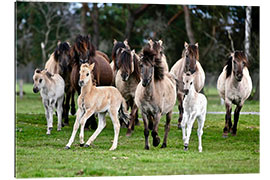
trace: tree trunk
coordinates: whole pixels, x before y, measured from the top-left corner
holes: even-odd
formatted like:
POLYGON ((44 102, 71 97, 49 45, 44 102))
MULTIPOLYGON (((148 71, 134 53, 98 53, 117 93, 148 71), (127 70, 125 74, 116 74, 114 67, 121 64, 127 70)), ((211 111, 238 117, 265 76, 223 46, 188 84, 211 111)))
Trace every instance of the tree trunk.
POLYGON ((189 10, 187 6, 185 5, 183 6, 185 18, 185 25, 187 33, 188 38, 191 44, 195 44, 195 40, 192 29, 191 24, 190 16, 189 14, 189 10))
POLYGON ((245 27, 245 53, 246 53, 248 60, 250 56, 250 36, 251 24, 252 26, 251 22, 252 18, 251 20, 251 6, 247 6, 246 8, 246 12, 245 27))
POLYGON ((147 9, 150 5, 149 4, 145 4, 143 5, 142 5, 134 11, 129 9, 129 16, 126 24, 125 33, 125 37, 126 39, 130 39, 130 37, 134 24, 135 20, 139 18, 147 9))
POLYGON ((82 3, 81 18, 81 34, 83 35, 87 35, 87 27, 86 14, 89 10, 88 4, 86 3, 82 3))
POLYGON ((91 13, 91 17, 93 22, 93 30, 94 32, 93 37, 93 41, 92 41, 95 47, 98 49, 99 43, 99 23, 98 25, 99 11, 97 5, 97 3, 93 3, 93 9, 91 13))
POLYGON ((258 78, 255 91, 254 95, 252 99, 255 100, 259 100, 260 98, 260 83, 258 82, 260 82, 259 78, 258 78))

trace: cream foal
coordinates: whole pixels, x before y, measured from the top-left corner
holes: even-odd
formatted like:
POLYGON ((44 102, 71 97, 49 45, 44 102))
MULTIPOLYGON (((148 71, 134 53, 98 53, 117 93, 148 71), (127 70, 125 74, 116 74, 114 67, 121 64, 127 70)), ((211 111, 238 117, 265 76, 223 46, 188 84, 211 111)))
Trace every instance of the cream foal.
POLYGON ((185 95, 183 102, 183 106, 184 110, 183 119, 181 123, 183 138, 184 146, 185 150, 188 150, 188 146, 191 133, 192 127, 196 118, 197 118, 198 122, 198 128, 197 132, 199 143, 198 149, 200 153, 201 151, 202 153, 202 141, 203 129, 206 116, 207 103, 207 99, 206 98, 203 94, 199 93, 196 92, 194 85, 194 75, 187 74, 183 74, 183 84, 185 95))
POLYGON ((94 63, 90 65, 87 63, 81 65, 80 71, 80 75, 79 84, 81 87, 81 93, 78 99, 78 109, 76 115, 76 120, 74 125, 72 134, 68 143, 66 146, 66 149, 70 149, 70 147, 74 140, 77 130, 81 124, 80 139, 80 146, 83 146, 84 142, 84 127, 87 119, 95 113, 98 113, 98 117, 99 121, 98 123, 98 127, 91 137, 89 139, 84 146, 89 147, 91 143, 95 140, 102 130, 106 125, 105 113, 109 112, 114 128, 114 137, 113 144, 110 150, 115 150, 117 147, 119 133, 120 129, 120 125, 118 117, 118 111, 120 116, 125 122, 127 124, 129 119, 125 101, 120 92, 116 88, 111 86, 103 87, 97 87, 93 84, 92 79, 92 71, 94 67, 94 63))
POLYGON ((43 104, 45 109, 45 113, 47 122, 47 135, 51 134, 51 131, 53 127, 53 112, 55 107, 57 111, 58 121, 57 131, 61 131, 62 121, 62 114, 63 110, 62 106, 64 98, 64 91, 65 83, 63 79, 59 74, 53 74, 55 75, 50 74, 47 70, 40 71, 42 70, 37 69, 35 72, 33 76, 34 83, 33 92, 37 94, 40 90, 40 96, 41 94, 43 104))

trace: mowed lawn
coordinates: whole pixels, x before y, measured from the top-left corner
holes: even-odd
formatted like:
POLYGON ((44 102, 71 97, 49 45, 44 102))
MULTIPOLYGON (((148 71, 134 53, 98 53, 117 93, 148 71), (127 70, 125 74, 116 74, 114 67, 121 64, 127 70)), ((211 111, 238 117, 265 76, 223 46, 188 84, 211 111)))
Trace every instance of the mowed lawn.
MULTIPOLYGON (((46 121, 40 95, 32 93, 32 85, 28 84, 24 86, 25 95, 21 100, 17 95, 16 100, 16 153, 15 172, 17 178, 38 177, 73 177, 96 176, 131 176, 154 175, 209 174, 259 173, 260 169, 259 163, 260 155, 259 137, 260 133, 260 115, 240 115, 237 136, 230 136, 226 139, 222 137, 222 133, 225 115, 221 114, 207 114, 204 130, 203 138, 203 153, 198 153, 197 122, 194 125, 191 136, 189 149, 186 153, 183 149, 182 132, 177 127, 178 114, 174 114, 171 123, 171 128, 168 137, 167 149, 160 149, 161 144, 157 147, 152 147, 152 137, 149 135, 150 150, 144 150, 144 143, 143 122, 140 126, 136 126, 134 132, 131 137, 125 137, 126 129, 122 127, 119 137, 118 146, 115 151, 108 151, 112 144, 114 134, 111 121, 107 116, 107 126, 88 149, 79 146, 79 132, 70 150, 65 150, 64 148, 68 141, 71 134, 75 116, 70 116, 70 126, 63 127, 61 132, 56 132, 57 120, 54 114, 54 127, 51 135, 46 135, 46 121)), ((208 111, 225 111, 225 107, 220 105, 220 101, 215 88, 205 88, 205 93, 208 100, 208 111)), ((242 110, 243 112, 252 111, 259 112, 259 101, 247 101, 242 110)), ((163 141, 165 117, 162 117, 159 127, 159 135, 163 141)), ((90 130, 85 132, 85 141, 89 138, 94 131, 90 130)), ((176 105, 173 111, 178 112, 176 105)))

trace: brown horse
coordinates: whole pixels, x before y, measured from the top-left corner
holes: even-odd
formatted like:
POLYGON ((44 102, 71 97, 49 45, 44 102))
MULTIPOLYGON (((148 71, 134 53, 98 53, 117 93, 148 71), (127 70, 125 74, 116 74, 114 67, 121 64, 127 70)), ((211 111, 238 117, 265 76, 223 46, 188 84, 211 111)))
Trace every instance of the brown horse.
MULTIPOLYGON (((94 78, 95 81, 97 86, 107 86, 112 84, 113 73, 107 58, 104 58, 104 53, 98 52, 94 46, 91 42, 90 36, 84 36, 78 35, 76 38, 75 42, 71 50, 71 65, 72 69, 70 78, 71 80, 71 85, 73 89, 75 89, 80 95, 80 89, 81 89, 78 83, 79 79, 79 74, 80 66, 85 63, 89 63, 90 64, 95 63, 95 66, 93 70, 94 78)), ((93 120, 88 122, 86 125, 87 128, 89 125, 90 122, 92 130, 97 128, 97 124, 93 115, 92 118, 93 120)))
POLYGON ((130 120, 126 136, 130 136, 134 129, 135 122, 136 120, 138 124, 138 109, 134 101, 136 88, 140 81, 139 59, 139 58, 137 54, 136 54, 134 50, 132 52, 130 49, 124 48, 120 48, 119 53, 120 53, 118 61, 118 65, 119 69, 116 74, 115 83, 116 87, 120 92, 125 99, 129 107, 131 107, 131 115, 130 113, 131 120, 130 120))
POLYGON ((183 73, 185 73, 189 72, 194 75, 194 81, 195 91, 200 92, 204 86, 205 80, 205 75, 204 71, 199 62, 199 55, 198 42, 194 45, 189 45, 189 44, 185 42, 184 46, 185 48, 182 53, 182 58, 176 62, 173 66, 170 71, 170 73, 174 75, 178 80, 179 85, 178 88, 177 96, 179 104, 178 107, 179 111, 178 128, 181 129, 181 123, 183 116, 183 111, 184 113, 183 106, 183 99, 184 95, 183 88, 183 73))
POLYGON ((230 131, 234 137, 237 131, 237 125, 239 117, 240 111, 245 101, 250 95, 252 88, 252 83, 247 66, 248 62, 244 52, 240 51, 236 51, 231 54, 227 63, 219 77, 217 83, 217 88, 220 96, 225 102, 226 111, 225 122, 225 126, 223 130, 223 137, 227 137, 230 131), (232 128, 232 124, 231 119, 232 104, 235 104, 236 106, 234 114, 234 124, 232 128))
POLYGON ((148 139, 149 133, 149 129, 153 129, 152 130, 151 134, 153 138, 153 146, 158 146, 160 142, 160 139, 158 135, 158 127, 160 120, 161 116, 166 114, 166 118, 165 133, 163 143, 161 147, 164 148, 167 146, 167 138, 170 127, 170 123, 173 107, 175 103, 177 94, 176 93, 176 81, 171 74, 164 72, 164 67, 162 64, 162 60, 157 56, 156 52, 147 46, 143 48, 143 50, 140 59, 140 63, 141 81, 138 85, 135 94, 135 102, 141 111, 144 123, 145 149, 149 150, 149 144, 148 139), (148 122, 153 124, 153 126, 149 128, 148 122))
POLYGON ((61 42, 59 41, 55 50, 52 54, 49 59, 46 63, 45 65, 45 69, 49 72, 53 74, 60 74, 63 79, 64 79, 65 83, 65 98, 63 104, 63 112, 64 124, 68 126, 68 117, 70 106, 70 98, 71 100, 71 114, 74 115, 76 111, 75 109, 74 92, 76 91, 73 91, 70 85, 70 74, 71 70, 70 63, 70 51, 71 47, 69 43, 67 42, 61 42))

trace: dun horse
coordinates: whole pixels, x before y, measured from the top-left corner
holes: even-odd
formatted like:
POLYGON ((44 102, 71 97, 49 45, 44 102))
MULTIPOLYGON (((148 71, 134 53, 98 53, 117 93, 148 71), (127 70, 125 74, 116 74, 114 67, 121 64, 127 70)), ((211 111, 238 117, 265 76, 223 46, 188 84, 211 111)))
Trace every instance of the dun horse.
POLYGON ((236 51, 231 54, 227 63, 219 77, 217 83, 217 88, 220 96, 225 102, 226 111, 225 122, 225 126, 223 130, 223 137, 227 137, 230 131, 234 137, 237 131, 237 124, 239 119, 239 115, 242 107, 245 101, 250 95, 252 88, 252 83, 247 66, 247 59, 243 51, 236 51), (231 119, 232 104, 235 104, 236 106, 234 113, 234 124, 232 128, 232 124, 231 119))
POLYGON ((58 117, 58 121, 57 130, 60 131, 62 126, 62 106, 64 98, 64 90, 65 84, 63 79, 59 74, 55 74, 53 75, 46 70, 40 71, 42 70, 37 69, 34 74, 33 77, 34 83, 33 92, 37 94, 40 90, 40 96, 41 94, 43 104, 45 109, 45 113, 47 122, 47 135, 51 134, 51 131, 53 127, 53 112, 56 107, 58 117))
POLYGON ((183 111, 184 113, 183 106, 183 99, 184 95, 183 90, 183 74, 189 71, 190 72, 195 75, 194 76, 194 81, 195 91, 200 92, 204 86, 205 78, 205 74, 199 62, 199 55, 198 42, 194 45, 189 45, 189 44, 185 42, 184 46, 185 48, 182 53, 182 58, 175 63, 171 69, 170 73, 171 73, 178 79, 179 85, 177 96, 179 103, 178 107, 179 111, 178 127, 180 130, 181 126, 181 122, 183 117, 183 111))
POLYGON ((184 145, 184 150, 188 150, 189 141, 193 124, 194 124, 196 117, 198 121, 198 128, 197 132, 199 143, 199 144, 198 148, 199 152, 202 152, 202 141, 203 129, 206 116, 207 103, 207 99, 206 98, 203 94, 199 93, 196 92, 194 85, 194 74, 192 75, 188 73, 183 75, 183 84, 184 88, 183 89, 185 93, 185 97, 183 101, 183 106, 184 110, 183 119, 181 123, 183 137, 184 145))
POLYGON ((90 145, 96 138, 102 130, 106 125, 106 120, 105 118, 106 112, 109 112, 113 125, 114 129, 114 139, 113 144, 110 150, 115 150, 117 147, 118 138, 120 129, 120 125, 118 117, 118 112, 122 119, 128 124, 128 113, 126 110, 126 104, 124 99, 121 94, 116 88, 111 86, 103 87, 97 87, 93 84, 92 79, 92 72, 96 63, 90 64, 86 63, 81 65, 80 71, 80 75, 79 84, 81 87, 81 93, 78 99, 78 109, 76 115, 77 115, 75 123, 73 129, 72 135, 67 145, 66 144, 66 149, 69 149, 74 140, 77 130, 81 124, 80 135, 80 145, 82 146, 89 147, 90 145), (98 113, 98 120, 99 118, 98 127, 96 130, 86 143, 84 146, 84 127, 87 119, 95 113, 98 113))
POLYGON ((134 101, 136 88, 140 81, 139 60, 139 58, 133 49, 133 52, 129 49, 125 48, 125 49, 121 48, 122 49, 119 49, 120 53, 118 61, 118 66, 119 70, 117 72, 115 81, 116 87, 120 92, 125 99, 128 104, 131 108, 131 118, 126 135, 129 136, 131 135, 133 128, 134 130, 135 120, 139 121, 138 120, 138 109, 134 101))
MULTIPOLYGON (((93 70, 94 78, 96 82, 97 86, 107 86, 112 84, 113 73, 107 58, 104 58, 104 53, 97 51, 96 50, 92 43, 91 44, 90 36, 84 36, 78 35, 80 36, 77 36, 74 44, 71 50, 71 65, 72 69, 70 78, 71 80, 71 84, 72 88, 78 92, 79 95, 80 93, 80 87, 78 84, 79 78, 79 74, 80 66, 85 63, 95 63, 95 66, 93 70)), ((97 125, 94 114, 86 125, 86 127, 88 127, 90 122, 92 129, 96 129, 97 125)))
POLYGON ((152 129, 151 134, 153 138, 153 146, 158 146, 160 142, 160 139, 158 135, 158 125, 160 121, 161 116, 166 114, 166 118, 165 133, 163 143, 161 147, 164 148, 167 146, 167 138, 170 127, 170 122, 172 114, 172 110, 176 100, 176 81, 169 73, 165 73, 162 65, 162 61, 157 55, 155 51, 148 46, 143 49, 140 60, 141 81, 138 85, 135 94, 135 102, 141 111, 144 123, 145 149, 149 150, 149 144, 148 140, 149 132, 149 128, 152 129), (151 128, 151 124, 153 125, 151 128))
POLYGON ((67 42, 61 42, 59 41, 55 50, 52 54, 49 59, 46 63, 45 65, 45 69, 52 74, 60 74, 63 79, 64 79, 65 83, 65 96, 63 106, 63 112, 64 124, 67 125, 69 124, 68 118, 70 106, 70 98, 71 100, 71 114, 74 115, 76 111, 75 109, 74 92, 71 87, 70 84, 70 74, 71 70, 70 63, 70 44, 67 42))

